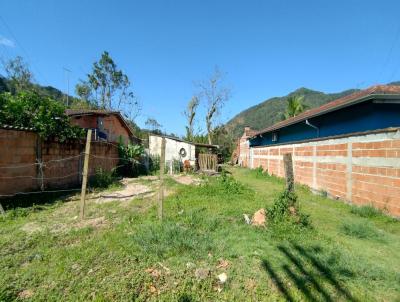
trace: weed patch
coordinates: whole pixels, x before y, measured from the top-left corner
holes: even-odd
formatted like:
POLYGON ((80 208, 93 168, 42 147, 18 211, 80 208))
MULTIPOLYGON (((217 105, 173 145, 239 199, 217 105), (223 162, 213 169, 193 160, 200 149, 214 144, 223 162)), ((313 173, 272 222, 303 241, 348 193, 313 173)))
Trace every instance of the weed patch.
POLYGON ((370 222, 346 222, 342 224, 341 229, 344 234, 350 236, 362 239, 376 240, 383 241, 385 240, 384 234, 378 231, 378 229, 370 222))
POLYGON ((370 205, 362 206, 357 206, 353 205, 351 208, 350 212, 353 214, 360 216, 360 217, 369 218, 380 216, 381 216, 384 214, 380 211, 382 210, 377 209, 370 205))

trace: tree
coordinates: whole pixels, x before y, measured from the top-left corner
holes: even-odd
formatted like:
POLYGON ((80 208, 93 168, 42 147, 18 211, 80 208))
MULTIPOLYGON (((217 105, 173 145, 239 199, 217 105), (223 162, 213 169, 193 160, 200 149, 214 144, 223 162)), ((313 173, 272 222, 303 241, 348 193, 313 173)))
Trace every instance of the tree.
POLYGON ((87 75, 87 79, 81 82, 76 85, 76 92, 80 97, 81 99, 95 104, 98 108, 110 110, 123 110, 127 117, 134 120, 140 112, 141 106, 131 90, 131 84, 127 75, 121 70, 117 66, 107 51, 104 51, 99 61, 93 63, 92 72, 87 75))
POLYGON ((157 133, 161 133, 161 130, 162 126, 156 119, 152 118, 148 118, 145 123, 146 127, 148 127, 152 132, 157 133))
POLYGON ((32 92, 20 92, 15 95, 8 93, 4 93, 0 94, 0 124, 11 125, 18 127, 32 127, 38 132, 41 137, 46 138, 52 136, 56 136, 62 141, 69 138, 81 138, 84 134, 84 130, 76 126, 71 126, 68 118, 65 114, 65 107, 62 103, 48 97, 43 96, 31 91, 32 92))
POLYGON ((282 115, 282 119, 288 119, 288 118, 296 116, 304 111, 305 111, 306 107, 303 103, 304 100, 304 96, 297 96, 293 95, 291 96, 290 96, 286 99, 287 103, 286 111, 282 115))
POLYGON ((10 82, 10 91, 14 94, 21 91, 26 90, 32 90, 33 75, 30 70, 28 65, 24 61, 22 57, 18 56, 4 63, 4 68, 6 72, 8 78, 10 82))
POLYGON ((200 102, 198 98, 199 97, 193 96, 191 100, 188 102, 186 110, 183 113, 187 121, 186 132, 186 136, 185 140, 192 141, 194 136, 194 127, 196 112, 200 102))
POLYGON ((213 74, 210 77, 210 78, 198 84, 199 90, 199 99, 203 99, 206 104, 206 115, 205 119, 207 132, 208 143, 212 145, 212 135, 214 127, 216 117, 220 114, 221 110, 230 97, 231 92, 229 88, 223 87, 224 74, 216 67, 213 74))

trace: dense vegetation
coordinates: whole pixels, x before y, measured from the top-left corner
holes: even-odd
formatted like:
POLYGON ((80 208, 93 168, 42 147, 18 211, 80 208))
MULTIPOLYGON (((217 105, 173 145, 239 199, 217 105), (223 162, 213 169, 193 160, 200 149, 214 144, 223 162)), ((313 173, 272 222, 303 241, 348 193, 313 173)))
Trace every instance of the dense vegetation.
POLYGON ((41 137, 46 138, 54 136, 58 138, 62 141, 69 138, 81 138, 84 133, 83 129, 70 125, 69 119, 65 114, 65 108, 63 104, 49 97, 42 96, 35 92, 19 92, 14 95, 8 92, 0 93, 0 125, 11 125, 17 127, 25 127, 32 128, 38 132, 41 137))

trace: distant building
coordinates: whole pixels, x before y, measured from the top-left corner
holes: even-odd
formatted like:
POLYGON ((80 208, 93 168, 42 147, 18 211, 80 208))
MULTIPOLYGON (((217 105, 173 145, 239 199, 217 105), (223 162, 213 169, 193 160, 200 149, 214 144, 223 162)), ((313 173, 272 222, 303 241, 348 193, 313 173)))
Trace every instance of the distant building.
POLYGON ((93 140, 102 140, 110 142, 119 142, 121 137, 125 144, 130 143, 140 143, 140 139, 135 136, 132 130, 119 111, 100 110, 84 109, 67 109, 65 112, 68 117, 69 115, 71 124, 86 129, 93 129, 93 140))
POLYGON ((168 163, 174 160, 177 160, 183 163, 188 160, 193 168, 196 164, 196 162, 200 148, 211 149, 218 149, 217 145, 202 144, 198 143, 188 142, 175 137, 158 135, 156 134, 149 134, 149 154, 161 156, 161 144, 163 136, 166 140, 165 162, 168 163))

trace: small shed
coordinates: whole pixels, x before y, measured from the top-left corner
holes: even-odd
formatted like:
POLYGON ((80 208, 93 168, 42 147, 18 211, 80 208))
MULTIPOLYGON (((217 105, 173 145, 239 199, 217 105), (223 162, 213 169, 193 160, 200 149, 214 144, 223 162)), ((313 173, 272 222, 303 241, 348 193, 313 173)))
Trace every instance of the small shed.
POLYGON ((189 161, 192 167, 197 167, 200 151, 200 149, 214 150, 220 147, 216 145, 203 144, 190 142, 175 137, 162 135, 153 134, 149 134, 149 151, 150 155, 161 155, 161 150, 162 138, 166 138, 165 161, 166 164, 170 163, 174 161, 178 161, 183 164, 185 161, 189 161))

